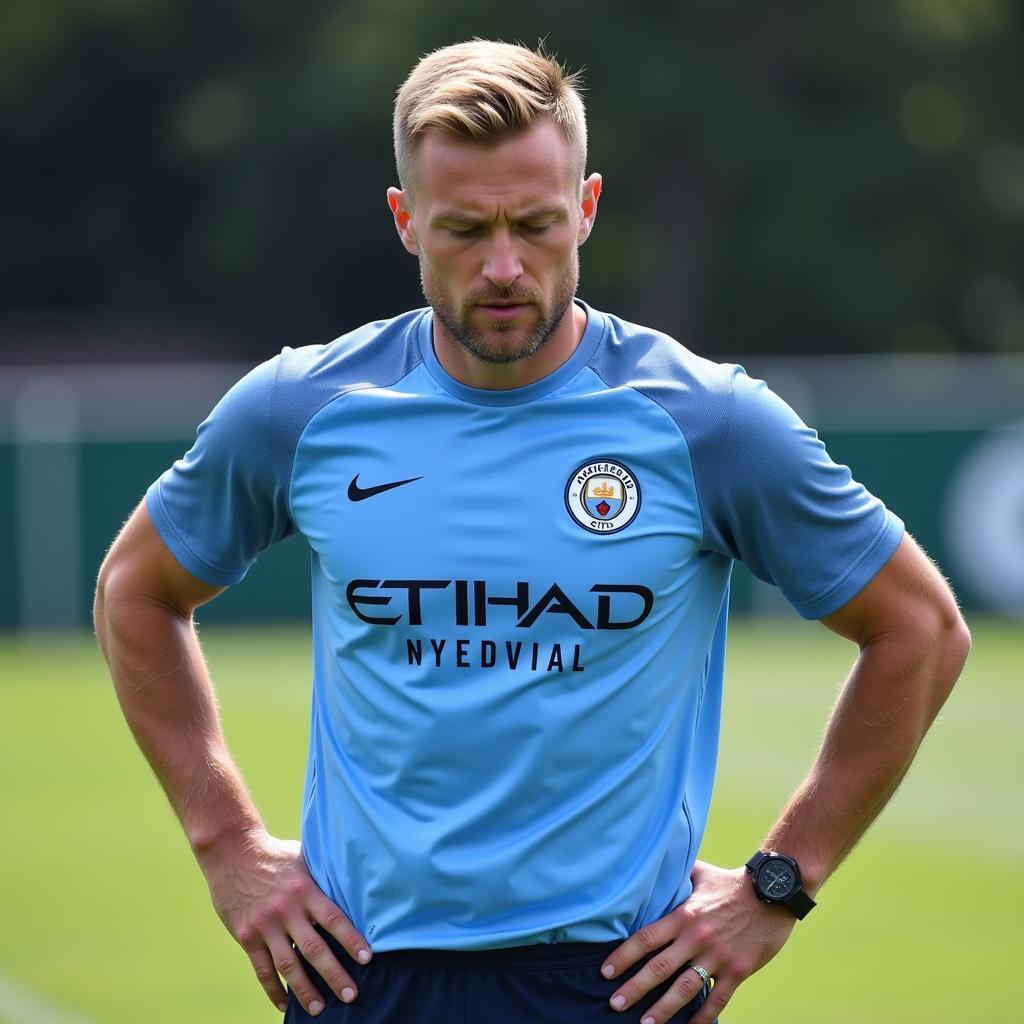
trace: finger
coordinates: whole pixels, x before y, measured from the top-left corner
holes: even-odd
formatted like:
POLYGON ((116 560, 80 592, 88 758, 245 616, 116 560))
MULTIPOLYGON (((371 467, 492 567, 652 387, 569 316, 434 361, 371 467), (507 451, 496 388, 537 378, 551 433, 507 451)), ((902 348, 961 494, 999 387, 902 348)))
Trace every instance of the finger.
POLYGON ((251 962, 256 976, 268 997, 275 1007, 283 1013, 287 1011, 287 996, 268 949, 264 945, 258 949, 247 950, 251 962))
POLYGON ((668 915, 640 929, 614 950, 601 966, 601 974, 608 979, 616 977, 643 957, 651 954, 669 944, 677 935, 677 924, 673 919, 673 915, 668 915))
POLYGON ((323 1009, 325 1004, 324 997, 312 983, 301 964, 298 953, 284 932, 268 938, 267 943, 274 966, 279 974, 284 978, 300 1003, 310 1015, 318 1015, 323 1009))
POLYGON ((726 1006, 740 983, 727 977, 717 978, 705 1002, 697 1013, 691 1019, 690 1024, 714 1024, 726 1006))
POLYGON ((358 990, 354 981, 338 960, 326 942, 313 928, 308 921, 295 921, 289 930, 293 943, 306 961, 311 965, 330 987, 337 997, 346 1003, 352 1002, 356 997, 358 990))
POLYGON ((338 907, 318 889, 309 901, 309 909, 314 921, 326 929, 356 961, 362 964, 368 963, 372 956, 370 945, 339 907, 338 907))
POLYGON ((641 1024, 662 1024, 693 1000, 704 986, 703 978, 688 966, 674 978, 669 988, 655 1004, 645 1011, 641 1019, 641 1024))
MULTIPOLYGON (((612 1009, 621 1010, 633 1005, 652 990, 671 981, 681 970, 687 962, 681 946, 677 943, 673 943, 656 955, 650 958, 639 971, 625 982, 610 998, 612 1009)), ((683 973, 696 977, 695 972, 687 970, 683 973)))

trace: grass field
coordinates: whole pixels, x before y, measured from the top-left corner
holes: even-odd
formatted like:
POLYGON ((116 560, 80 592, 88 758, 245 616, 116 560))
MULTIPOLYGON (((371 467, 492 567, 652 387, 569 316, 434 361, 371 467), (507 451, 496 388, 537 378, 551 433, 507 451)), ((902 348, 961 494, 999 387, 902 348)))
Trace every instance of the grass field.
MULTIPOLYGON (((0 1020, 6 1024, 270 1024, 279 1018, 252 978, 246 957, 221 928, 176 822, 120 718, 101 658, 88 636, 31 641, 0 638, 0 765, 3 841, 0 851, 0 1020)), ((1024 738, 1024 628, 1019 624, 975 622, 975 648, 963 678, 890 808, 820 895, 820 906, 796 931, 778 959, 739 990, 722 1024, 869 1024, 1020 1020, 1018 980, 1024 907, 1024 738)), ((787 620, 780 624, 735 625, 730 646, 725 727, 718 786, 703 857, 730 866, 745 861, 813 754, 822 724, 853 650, 816 625, 787 620)), ((228 737, 273 831, 296 834, 308 715, 308 655, 302 630, 205 631, 205 646, 217 680, 228 737)))

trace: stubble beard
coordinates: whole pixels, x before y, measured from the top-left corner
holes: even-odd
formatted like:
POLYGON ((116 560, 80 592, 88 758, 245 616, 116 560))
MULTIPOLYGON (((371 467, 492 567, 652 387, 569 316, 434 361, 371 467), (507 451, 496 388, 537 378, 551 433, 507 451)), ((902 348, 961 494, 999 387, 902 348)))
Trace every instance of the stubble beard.
MULTIPOLYGON (((480 361, 494 365, 515 363, 536 354, 549 340, 562 321, 576 293, 579 279, 579 265, 578 250, 573 249, 570 265, 558 281, 550 302, 546 304, 538 292, 521 292, 513 288, 493 290, 472 296, 459 308, 452 294, 431 275, 424 262, 420 261, 421 284, 424 295, 441 324, 458 345, 480 361), (474 327, 470 318, 479 305, 488 301, 514 301, 528 304, 537 309, 540 315, 533 327, 518 342, 490 338, 474 327)), ((501 335, 521 330, 517 321, 491 321, 491 332, 501 335)))

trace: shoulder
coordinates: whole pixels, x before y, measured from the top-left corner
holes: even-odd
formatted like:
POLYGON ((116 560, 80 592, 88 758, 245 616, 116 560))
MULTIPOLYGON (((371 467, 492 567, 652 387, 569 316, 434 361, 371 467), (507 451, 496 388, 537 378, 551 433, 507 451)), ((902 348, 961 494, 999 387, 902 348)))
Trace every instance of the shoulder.
POLYGON ((749 376, 740 364, 719 362, 698 355, 670 335, 609 314, 591 311, 606 322, 605 336, 591 361, 591 368, 611 387, 630 387, 662 406, 673 418, 690 443, 711 437, 719 445, 729 438, 744 443, 751 436, 760 436, 764 431, 787 430, 804 426, 794 412, 763 380, 749 376))
POLYGON ((287 349, 251 370, 227 392, 200 427, 193 447, 155 482, 149 491, 148 506, 155 526, 181 565, 196 577, 212 585, 227 586, 239 581, 260 551, 295 531, 289 507, 289 490, 298 440, 313 417, 335 398, 362 387, 384 386, 398 381, 420 361, 415 337, 419 311, 366 325, 327 344, 287 349))
POLYGON ((276 437, 295 439, 317 412, 332 401, 354 390, 371 387, 386 387, 402 379, 422 360, 415 335, 424 310, 414 310, 394 318, 366 324, 327 343, 282 349, 280 353, 253 369, 226 394, 215 413, 276 437))
POLYGON ((334 399, 359 388, 385 386, 397 382, 421 360, 415 338, 415 329, 423 311, 414 311, 390 320, 367 324, 327 344, 288 348, 251 370, 228 391, 199 428, 195 453, 221 454, 234 462, 244 458, 247 452, 263 466, 279 466, 282 470, 289 465, 298 439, 310 420, 334 399))
POLYGON ((628 387, 642 394, 666 410, 690 442, 708 432, 719 433, 731 419, 738 391, 744 391, 745 371, 736 364, 716 362, 698 355, 671 336, 657 330, 627 321, 614 315, 591 311, 604 319, 606 327, 602 344, 595 350, 590 366, 609 387, 628 387))
POLYGON ((347 389, 363 386, 386 386, 399 380, 421 361, 416 335, 420 321, 427 310, 414 310, 391 319, 372 322, 355 329, 328 343, 294 348, 287 347, 270 362, 273 366, 275 390, 289 397, 305 392, 310 394, 330 397, 347 389))

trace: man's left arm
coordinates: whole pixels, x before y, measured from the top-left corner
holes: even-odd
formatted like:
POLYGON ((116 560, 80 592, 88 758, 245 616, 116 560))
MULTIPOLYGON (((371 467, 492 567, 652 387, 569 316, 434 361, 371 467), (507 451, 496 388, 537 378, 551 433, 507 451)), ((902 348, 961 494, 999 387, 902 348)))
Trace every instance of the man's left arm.
MULTIPOLYGON (((831 715, 822 746, 808 774, 766 836, 762 848, 790 856, 799 863, 805 889, 813 896, 885 806, 909 767, 924 736, 958 678, 970 648, 970 636, 951 591, 933 564, 909 536, 905 536, 891 559, 863 589, 842 608, 821 620, 828 628, 858 644, 861 652, 831 715)), ((638 973, 612 995, 612 1007, 625 1010, 652 989, 675 977, 671 988, 642 1018, 644 1024, 663 1024, 696 995, 704 981, 688 964, 701 965, 716 981, 705 1004, 692 1019, 693 1024, 712 1024, 742 982, 767 963, 787 941, 796 920, 789 908, 758 901, 745 868, 727 870, 698 862, 693 870, 693 895, 669 914, 637 932, 616 949, 601 968, 606 977, 616 977, 639 960, 659 950, 638 973)))

